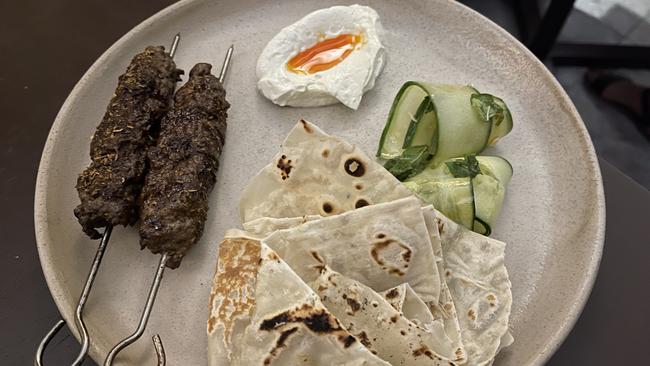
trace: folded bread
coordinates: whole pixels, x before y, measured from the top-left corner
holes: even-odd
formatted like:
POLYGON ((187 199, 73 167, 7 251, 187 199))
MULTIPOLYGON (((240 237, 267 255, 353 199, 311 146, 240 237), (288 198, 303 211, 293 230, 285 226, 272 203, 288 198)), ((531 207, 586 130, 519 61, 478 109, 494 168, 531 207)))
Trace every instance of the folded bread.
POLYGON ((318 278, 311 286, 319 295, 323 303, 360 342, 378 356, 394 365, 405 365, 420 366, 455 365, 455 351, 452 341, 447 337, 441 324, 434 321, 426 305, 416 297, 407 299, 405 291, 402 300, 389 302, 386 297, 399 296, 398 291, 390 290, 383 295, 357 281, 325 267, 318 278))
POLYGON ((292 228, 277 231, 261 240, 281 256, 304 281, 311 282, 318 277, 321 267, 325 265, 378 291, 383 291, 407 282, 424 301, 435 302, 439 300, 441 280, 434 259, 432 247, 418 200, 413 197, 392 201, 358 209, 338 215, 305 222, 292 228))
POLYGON ((378 163, 369 157, 358 148, 338 138, 326 134, 316 126, 303 120, 292 129, 282 145, 281 150, 266 167, 250 180, 241 195, 240 204, 240 215, 242 223, 263 217, 281 218, 308 215, 330 216, 365 206, 411 196, 411 192, 378 163))
POLYGON ((242 237, 238 238, 228 237, 221 243, 218 264, 209 301, 210 314, 207 327, 208 337, 208 366, 288 365, 304 365, 325 366, 334 365, 357 366, 390 366, 365 347, 342 326, 339 320, 326 309, 315 292, 296 275, 290 268, 273 250, 251 238, 242 237))
MULTIPOLYGON (((453 364, 490 365, 499 351, 514 341, 507 328, 512 302, 511 286, 504 262, 505 244, 464 229, 429 206, 421 208, 418 200, 388 172, 358 149, 342 140, 328 135, 310 123, 301 120, 291 131, 274 160, 252 179, 244 191, 240 203, 240 214, 244 227, 250 234, 237 234, 257 237, 281 256, 300 279, 313 286, 325 271, 336 274, 368 299, 380 296, 407 321, 436 335, 430 351, 437 363, 440 359, 453 364), (399 296, 391 301, 385 295, 399 291, 399 296)), ((328 309, 345 308, 347 302, 338 302, 314 286, 328 309)), ((399 357, 408 365, 420 362, 405 356, 395 356, 390 345, 386 344, 384 358, 399 357)))
POLYGON ((509 317, 511 312, 512 298, 511 285, 505 265, 505 243, 473 232, 447 218, 436 210, 435 217, 440 236, 440 241, 443 257, 443 266, 441 274, 447 284, 457 312, 460 325, 462 339, 467 355, 468 365, 490 365, 498 352, 504 347, 514 342, 512 336, 508 331, 509 317))

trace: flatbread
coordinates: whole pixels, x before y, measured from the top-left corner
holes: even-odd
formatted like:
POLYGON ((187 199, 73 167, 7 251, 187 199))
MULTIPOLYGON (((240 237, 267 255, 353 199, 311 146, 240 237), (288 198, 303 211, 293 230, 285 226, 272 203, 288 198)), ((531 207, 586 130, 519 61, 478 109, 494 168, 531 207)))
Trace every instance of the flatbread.
POLYGON ((298 217, 276 218, 264 217, 243 223, 244 230, 254 236, 263 238, 279 230, 292 228, 305 223, 305 222, 319 219, 323 216, 315 215, 306 215, 304 216, 298 217))
POLYGON ((357 366, 390 366, 390 364, 375 356, 345 329, 337 318, 324 307, 317 294, 298 277, 276 253, 266 246, 251 238, 227 238, 221 243, 218 264, 209 301, 210 314, 207 327, 208 339, 208 366, 292 365, 304 365, 325 366, 334 365, 357 366))
POLYGON ((445 332, 452 341, 456 350, 457 362, 467 362, 467 358, 461 334, 461 330, 457 312, 451 293, 444 277, 445 269, 441 243, 436 217, 436 210, 430 205, 422 208, 422 212, 430 238, 438 272, 441 277, 441 291, 438 303, 430 302, 428 304, 435 319, 440 319, 444 324, 445 332))
POLYGON ((430 329, 435 320, 427 304, 419 298, 415 292, 408 283, 405 283, 380 293, 381 296, 395 309, 411 321, 421 327, 426 329, 430 329))
POLYGON ((326 134, 316 126, 303 120, 292 129, 282 145, 281 150, 268 165, 252 178, 242 193, 240 201, 240 215, 242 223, 263 217, 299 217, 305 215, 314 215, 329 216, 352 210, 362 206, 392 201, 401 198, 412 196, 411 192, 379 164, 369 157, 358 148, 338 138, 326 134))
POLYGON ((341 274, 346 280, 368 289, 365 293, 370 297, 395 289, 405 293, 398 301, 386 301, 394 310, 402 312, 409 322, 436 334, 436 339, 445 340, 437 345, 436 356, 457 364, 490 365, 499 351, 513 341, 508 325, 512 302, 511 286, 504 262, 505 244, 472 232, 456 224, 430 206, 421 208, 421 203, 398 181, 380 165, 353 146, 338 138, 328 135, 309 122, 301 121, 292 129, 274 160, 255 176, 244 190, 240 202, 240 217, 249 236, 258 238, 281 256, 302 280, 310 284, 318 280, 325 269, 341 274))
MULTIPOLYGON (((505 244, 463 229, 430 206, 421 208, 421 210, 430 240, 438 274, 450 273, 441 277, 438 301, 425 301, 434 320, 443 323, 445 336, 450 339, 455 355, 455 362, 459 364, 465 362, 469 365, 488 365, 499 351, 513 342, 512 335, 507 331, 507 327, 512 297, 509 282, 503 261, 505 244), (496 301, 492 307, 488 301, 487 306, 491 308, 501 307, 497 313, 498 319, 491 320, 492 310, 483 314, 484 320, 479 323, 471 320, 470 310, 483 308, 485 304, 477 296, 487 298, 490 294, 502 300, 498 305, 496 301), (447 270, 446 261, 451 261, 451 268, 465 268, 465 263, 475 263, 467 269, 473 274, 472 281, 467 282, 452 275, 456 270, 447 270), (469 251, 465 252, 458 248, 471 247, 484 241, 491 249, 484 252, 469 251), (444 229, 445 251, 450 251, 448 256, 443 255, 443 246, 439 228, 444 229), (482 277, 486 268, 493 268, 493 273, 486 277, 482 277), (453 291, 448 287, 447 281, 453 287, 453 291), (492 263, 496 267, 484 267, 492 263), (459 314, 464 314, 466 318, 459 318, 459 314), (457 312, 457 305, 463 310, 457 312), (461 244, 454 244, 460 240, 461 244)), ((297 218, 261 218, 249 223, 245 223, 244 227, 263 237, 279 229, 300 226, 310 221, 319 220, 319 216, 311 215, 297 218)), ((398 290, 405 288, 405 283, 394 288, 398 290)), ((405 291, 397 300, 404 301, 401 297, 407 295, 405 291)), ((342 258, 335 261, 348 262, 342 258)))
POLYGON ((504 262, 506 244, 473 232, 457 224, 436 210, 436 220, 440 235, 442 252, 444 259, 442 276, 445 280, 457 311, 461 334, 469 365, 490 365, 500 349, 502 340, 506 343, 513 342, 507 334, 512 302, 511 284, 504 262))
POLYGON ((318 277, 321 267, 325 265, 378 291, 383 291, 407 282, 424 301, 437 302, 439 298, 441 281, 435 263, 428 233, 421 211, 419 200, 411 197, 366 207, 334 216, 306 222, 293 228, 278 231, 263 239, 263 243, 277 252, 301 278, 307 282, 313 281, 318 277))
POLYGON ((385 297, 359 282, 338 273, 326 267, 316 281, 312 284, 312 288, 319 294, 324 304, 360 342, 378 356, 394 365, 424 366, 457 365, 444 355, 441 351, 452 355, 451 342, 442 332, 436 332, 419 325, 407 316, 405 312, 396 309, 385 297))

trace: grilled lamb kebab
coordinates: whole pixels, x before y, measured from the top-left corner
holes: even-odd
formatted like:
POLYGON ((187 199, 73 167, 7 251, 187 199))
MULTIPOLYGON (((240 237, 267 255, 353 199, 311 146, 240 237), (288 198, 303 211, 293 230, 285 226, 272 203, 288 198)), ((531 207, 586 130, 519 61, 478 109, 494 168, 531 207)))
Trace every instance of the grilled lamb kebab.
POLYGON ((208 211, 208 197, 215 183, 220 156, 225 139, 227 111, 229 104, 225 98, 226 93, 219 79, 210 73, 212 65, 200 62, 192 68, 188 82, 175 93, 173 107, 161 122, 161 130, 156 146, 149 151, 150 168, 143 188, 139 230, 142 248, 148 247, 153 253, 167 253, 170 257, 166 265, 171 268, 177 268, 187 251, 198 241, 202 234, 208 211))
POLYGON ((144 51, 133 58, 125 73, 119 77, 118 85, 102 120, 93 136, 90 149, 91 163, 79 177, 76 186, 81 203, 75 208, 74 212, 85 233, 95 239, 101 236, 96 228, 112 225, 133 225, 138 219, 138 202, 146 171, 146 150, 154 144, 161 119, 169 108, 175 85, 184 71, 177 69, 170 55, 164 52, 164 47, 149 46, 144 51))

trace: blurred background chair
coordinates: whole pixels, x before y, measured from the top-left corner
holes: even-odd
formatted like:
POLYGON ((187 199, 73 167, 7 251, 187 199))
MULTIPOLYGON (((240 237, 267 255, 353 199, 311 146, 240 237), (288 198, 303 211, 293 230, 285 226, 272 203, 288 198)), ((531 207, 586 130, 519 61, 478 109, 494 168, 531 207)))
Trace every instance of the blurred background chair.
MULTIPOLYGON (((540 6, 529 0, 514 0, 514 6, 518 21, 522 40, 535 55, 542 60, 550 59, 554 65, 598 67, 599 68, 639 68, 650 69, 650 47, 642 46, 585 42, 568 42, 558 41, 558 37, 575 5, 576 0, 553 0, 549 1, 544 12, 540 11, 540 6)), ((626 12, 624 7, 612 7, 612 12, 626 12)))

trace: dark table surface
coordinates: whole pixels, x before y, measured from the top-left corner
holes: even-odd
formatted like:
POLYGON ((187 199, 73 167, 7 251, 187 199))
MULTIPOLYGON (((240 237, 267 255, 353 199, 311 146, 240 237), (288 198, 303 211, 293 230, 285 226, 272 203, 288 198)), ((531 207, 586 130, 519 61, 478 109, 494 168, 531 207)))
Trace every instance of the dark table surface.
MULTIPOLYGON (((3 249, 0 264, 0 365, 30 365, 37 345, 43 335, 59 317, 44 280, 38 259, 33 229, 33 195, 40 154, 50 127, 59 108, 74 85, 95 59, 126 31, 173 1, 78 0, 38 1, 1 1, 0 8, 0 171, 0 240, 3 249)), ((598 278, 586 308, 571 334, 551 361, 549 365, 612 365, 619 364, 650 365, 650 314, 650 237, 648 233, 650 200, 650 192, 628 178, 606 162, 601 160, 607 205, 607 231, 604 254, 598 278)), ((67 365, 79 349, 76 341, 66 331, 56 337, 46 358, 50 365, 67 365)))

